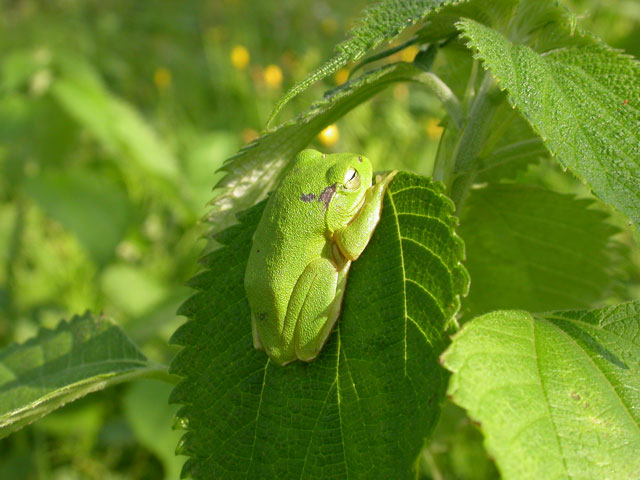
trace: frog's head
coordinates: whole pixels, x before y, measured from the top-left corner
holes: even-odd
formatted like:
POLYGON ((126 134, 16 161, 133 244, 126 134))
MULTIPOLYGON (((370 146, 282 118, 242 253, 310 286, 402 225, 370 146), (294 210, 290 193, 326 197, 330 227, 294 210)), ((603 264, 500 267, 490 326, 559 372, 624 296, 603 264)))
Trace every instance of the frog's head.
POLYGON ((364 203, 366 198, 366 192, 372 184, 372 166, 370 160, 361 155, 352 153, 327 154, 326 188, 321 192, 318 200, 324 202, 327 226, 331 232, 347 225, 357 213, 364 203))

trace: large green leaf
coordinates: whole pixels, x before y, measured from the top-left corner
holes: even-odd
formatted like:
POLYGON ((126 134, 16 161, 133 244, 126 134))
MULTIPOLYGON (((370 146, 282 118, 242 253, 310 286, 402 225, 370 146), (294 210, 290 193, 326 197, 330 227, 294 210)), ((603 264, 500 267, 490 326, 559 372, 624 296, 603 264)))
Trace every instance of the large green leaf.
POLYGON ((234 224, 236 214, 261 200, 272 190, 288 164, 300 150, 304 149, 321 130, 373 96, 396 82, 419 82, 429 74, 409 63, 395 63, 365 74, 357 79, 331 91, 324 98, 294 120, 282 124, 277 129, 262 136, 242 149, 227 161, 221 169, 227 173, 216 186, 218 192, 212 202, 213 207, 209 215, 209 221, 213 226, 215 232, 234 224))
POLYGON ((536 187, 514 184, 495 184, 485 188, 472 190, 460 214, 461 222, 460 233, 466 242, 468 270, 473 280, 469 296, 464 303, 465 316, 471 317, 497 309, 526 309, 530 311, 544 311, 552 309, 589 308, 610 293, 612 260, 610 249, 612 237, 618 230, 606 222, 607 215, 601 211, 590 208, 594 202, 536 187))
POLYGON ((499 311, 474 319, 462 328, 443 357, 445 367, 453 372, 448 392, 456 403, 467 409, 471 417, 480 423, 489 453, 493 455, 505 479, 635 479, 640 471, 640 340, 640 302, 633 302, 591 311, 567 311, 536 315, 521 311, 499 311))
POLYGON ((368 247, 351 268, 341 318, 319 357, 312 363, 297 362, 281 368, 253 347, 248 304, 245 297, 243 279, 253 234, 264 208, 264 202, 241 214, 241 223, 220 233, 216 239, 226 246, 211 253, 205 260, 206 270, 191 282, 200 291, 184 304, 180 312, 191 319, 174 334, 173 342, 185 346, 172 363, 171 371, 186 378, 173 390, 172 401, 184 404, 178 415, 188 430, 178 451, 190 456, 183 472, 197 478, 412 478, 412 465, 436 420, 447 377, 436 361, 449 340, 444 330, 459 308, 459 295, 466 291, 469 277, 460 263, 464 246, 454 232, 453 206, 438 184, 414 175, 399 173, 391 183, 384 198, 382 218, 368 247))
POLYGON ((365 9, 363 13, 363 17, 349 33, 350 37, 336 47, 338 53, 331 59, 288 90, 279 101, 270 116, 268 123, 269 125, 278 113, 289 100, 312 84, 330 75, 351 61, 357 60, 383 42, 389 42, 395 38, 406 28, 414 25, 435 9, 456 0, 381 0, 380 2, 365 9))
POLYGON ((76 316, 69 322, 61 322, 55 330, 41 330, 38 336, 20 345, 14 344, 0 350, 0 437, 3 437, 69 402, 87 394, 130 379, 164 374, 165 368, 146 359, 120 328, 105 318, 96 318, 87 312, 84 316, 76 316))
POLYGON ((637 226, 640 221, 640 62, 591 39, 570 47, 558 48, 541 54, 526 46, 513 43, 498 32, 469 19, 458 23, 459 27, 470 40, 469 45, 478 51, 479 56, 509 94, 509 99, 524 115, 558 161, 573 172, 591 188, 594 194, 628 216, 637 226))

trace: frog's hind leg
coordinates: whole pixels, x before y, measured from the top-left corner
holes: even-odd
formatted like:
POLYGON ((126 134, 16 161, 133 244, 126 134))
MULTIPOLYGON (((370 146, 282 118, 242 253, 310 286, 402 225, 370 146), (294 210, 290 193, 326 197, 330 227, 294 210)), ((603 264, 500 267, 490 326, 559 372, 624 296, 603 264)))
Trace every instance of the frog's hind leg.
POLYGON ((327 259, 317 259, 304 271, 312 276, 311 281, 304 282, 308 289, 303 298, 295 328, 294 337, 294 345, 297 358, 304 361, 310 361, 316 358, 326 341, 339 316, 346 278, 345 270, 339 271, 334 263, 327 259))

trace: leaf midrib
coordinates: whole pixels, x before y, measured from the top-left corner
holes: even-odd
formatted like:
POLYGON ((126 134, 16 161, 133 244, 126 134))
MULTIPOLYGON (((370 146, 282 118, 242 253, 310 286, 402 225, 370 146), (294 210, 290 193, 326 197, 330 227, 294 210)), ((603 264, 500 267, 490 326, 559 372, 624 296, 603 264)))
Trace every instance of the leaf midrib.
POLYGON ((406 288, 406 272, 402 242, 402 237, 399 224, 397 208, 393 199, 394 192, 389 189, 388 191, 388 197, 394 213, 393 217, 396 228, 398 245, 399 244, 402 273, 404 288, 403 287, 404 329, 403 341, 404 343, 404 376, 407 377, 407 337, 408 319, 407 321, 408 314, 406 288))
POLYGON ((557 447, 559 451, 566 478, 569 478, 568 465, 567 467, 566 459, 559 436, 557 427, 550 409, 550 403, 541 372, 540 359, 540 353, 538 350, 538 343, 536 340, 536 319, 530 314, 526 314, 531 324, 531 342, 534 355, 538 378, 540 387, 545 400, 544 406, 547 416, 552 427, 557 447))

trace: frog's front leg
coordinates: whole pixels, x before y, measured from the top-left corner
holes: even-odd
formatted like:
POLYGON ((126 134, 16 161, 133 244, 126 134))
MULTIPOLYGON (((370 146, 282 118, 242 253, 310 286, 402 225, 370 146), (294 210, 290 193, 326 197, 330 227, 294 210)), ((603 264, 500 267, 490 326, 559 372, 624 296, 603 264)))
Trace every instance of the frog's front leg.
POLYGON ((393 171, 385 176, 384 178, 366 191, 366 195, 364 203, 356 217, 344 228, 334 234, 334 239, 339 248, 341 253, 349 260, 356 260, 364 250, 369 242, 378 223, 379 223, 383 199, 386 188, 398 171, 393 171))
POLYGON ((327 339, 339 315, 349 262, 339 269, 333 261, 325 258, 320 258, 311 262, 306 268, 300 277, 292 293, 285 319, 285 330, 294 327, 293 344, 296 358, 305 361, 310 361, 316 358, 327 339))

